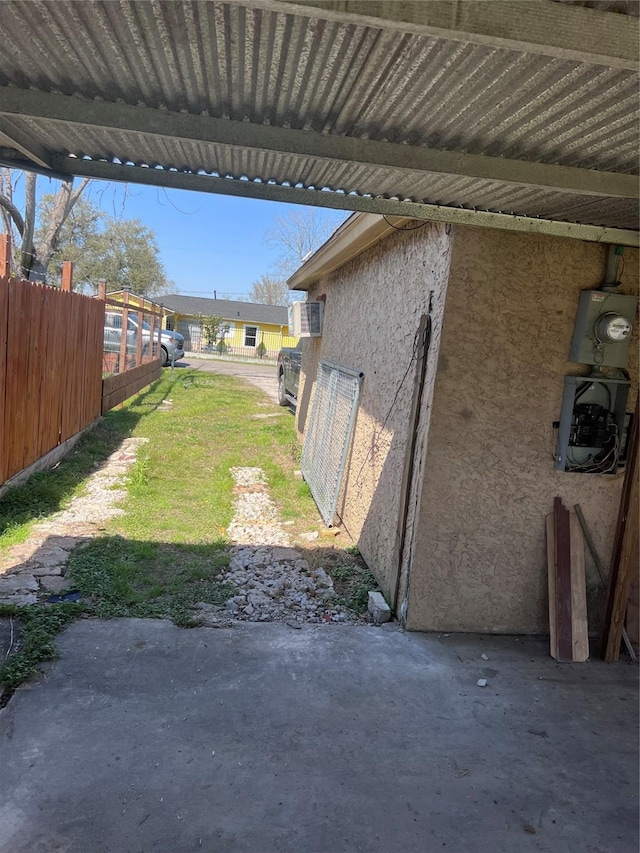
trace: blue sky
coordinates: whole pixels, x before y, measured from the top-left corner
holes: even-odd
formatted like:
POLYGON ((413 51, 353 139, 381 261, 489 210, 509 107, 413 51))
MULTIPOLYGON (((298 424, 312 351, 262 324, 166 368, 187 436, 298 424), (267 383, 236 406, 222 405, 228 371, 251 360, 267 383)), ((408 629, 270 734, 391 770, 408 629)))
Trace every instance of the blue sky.
MULTIPOLYGON (((217 195, 134 185, 96 182, 88 187, 89 198, 108 214, 126 219, 139 219, 155 232, 162 261, 168 277, 182 294, 214 297, 214 289, 219 297, 238 298, 247 294, 253 282, 273 270, 279 255, 278 250, 265 244, 264 238, 274 219, 300 206, 217 195)), ((41 178, 38 182, 39 194, 54 192, 59 183, 41 178)), ((336 226, 346 215, 335 212, 336 226)))

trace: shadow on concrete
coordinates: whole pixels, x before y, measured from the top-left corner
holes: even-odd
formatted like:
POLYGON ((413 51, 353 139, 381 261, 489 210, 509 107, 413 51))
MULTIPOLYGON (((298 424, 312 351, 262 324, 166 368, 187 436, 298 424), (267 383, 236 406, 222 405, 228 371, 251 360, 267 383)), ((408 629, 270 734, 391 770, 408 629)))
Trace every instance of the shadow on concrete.
POLYGON ((19 690, 0 715, 2 738, 0 849, 15 853, 59 849, 69 853, 143 850, 296 853, 452 850, 473 853, 527 851, 582 853, 586 850, 638 851, 636 670, 603 664, 559 665, 547 657, 546 642, 534 638, 406 635, 394 630, 326 625, 293 630, 284 624, 242 624, 225 630, 199 629, 185 631, 161 620, 77 620, 59 639, 61 657, 41 683, 19 690))

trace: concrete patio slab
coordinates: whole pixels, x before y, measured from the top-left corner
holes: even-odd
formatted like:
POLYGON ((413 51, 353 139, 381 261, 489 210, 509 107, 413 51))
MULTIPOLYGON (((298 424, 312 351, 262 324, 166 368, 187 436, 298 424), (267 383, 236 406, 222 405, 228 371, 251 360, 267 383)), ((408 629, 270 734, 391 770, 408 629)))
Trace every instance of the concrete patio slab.
POLYGON ((215 851, 219 853, 337 853, 341 851, 452 851, 456 853, 637 853, 638 841, 637 668, 623 664, 558 664, 548 657, 548 641, 512 637, 424 636, 384 628, 325 625, 293 630, 284 624, 241 624, 225 630, 182 630, 162 621, 128 620, 103 621, 76 621, 58 641, 62 655, 40 683, 18 690, 0 717, 0 851, 28 852, 101 853, 215 851))

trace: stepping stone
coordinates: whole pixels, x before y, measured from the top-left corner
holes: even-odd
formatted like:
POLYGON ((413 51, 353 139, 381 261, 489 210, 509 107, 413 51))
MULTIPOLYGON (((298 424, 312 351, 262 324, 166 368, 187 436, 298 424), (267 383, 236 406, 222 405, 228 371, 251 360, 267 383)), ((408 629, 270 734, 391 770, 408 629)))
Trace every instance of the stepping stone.
POLYGON ((67 590, 70 586, 70 581, 66 578, 55 576, 43 576, 40 580, 40 588, 46 592, 58 594, 67 590))
POLYGON ((284 547, 274 547, 272 550, 272 557, 274 562, 291 561, 302 559, 302 554, 294 548, 284 547))
POLYGON ((61 549, 68 552, 74 549, 78 541, 77 537, 71 536, 57 536, 49 537, 46 541, 47 546, 61 549))
POLYGON ((30 563, 34 566, 42 567, 55 566, 59 565, 60 563, 64 564, 68 558, 68 552, 60 547, 51 547, 45 546, 31 558, 30 563))
POLYGON ((22 573, 18 574, 6 576, 0 578, 0 596, 6 596, 38 590, 38 583, 32 574, 22 573))
POLYGON ((0 562, 0 575, 13 573, 17 570, 19 571, 25 565, 25 561, 19 557, 12 556, 0 562))
POLYGON ((22 594, 17 594, 4 598, 0 598, 0 604, 5 604, 17 606, 22 606, 33 605, 37 603, 37 595, 34 593, 26 593, 22 594))
POLYGON ((56 565, 34 566, 31 570, 32 574, 36 577, 55 576, 59 576, 63 575, 66 567, 66 561, 56 565))

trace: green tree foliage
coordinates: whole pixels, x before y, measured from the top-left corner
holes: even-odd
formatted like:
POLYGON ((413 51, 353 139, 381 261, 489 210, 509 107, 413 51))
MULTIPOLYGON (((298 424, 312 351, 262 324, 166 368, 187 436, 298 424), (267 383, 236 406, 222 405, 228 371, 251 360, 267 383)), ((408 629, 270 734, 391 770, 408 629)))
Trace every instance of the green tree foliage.
POLYGON ((221 331, 221 327, 223 320, 221 316, 212 315, 196 314, 196 318, 200 323, 202 327, 203 338, 207 346, 215 346, 221 331))
MULTIPOLYGON (((120 290, 129 286, 133 293, 151 298, 167 291, 169 284, 159 256, 159 249, 154 232, 137 219, 130 220, 114 218, 101 211, 87 198, 77 202, 62 226, 60 240, 53 258, 56 268, 60 267, 63 260, 71 260, 74 264, 74 281, 76 287, 82 287, 93 293, 97 292, 97 282, 102 279, 106 281, 108 291, 120 290)), ((44 196, 41 203, 40 221, 46 223, 54 199, 50 196, 44 196)))

